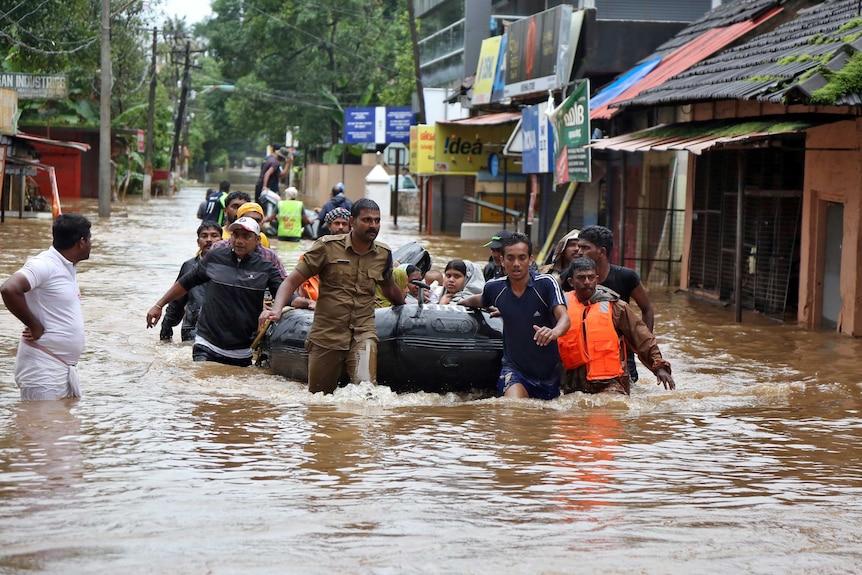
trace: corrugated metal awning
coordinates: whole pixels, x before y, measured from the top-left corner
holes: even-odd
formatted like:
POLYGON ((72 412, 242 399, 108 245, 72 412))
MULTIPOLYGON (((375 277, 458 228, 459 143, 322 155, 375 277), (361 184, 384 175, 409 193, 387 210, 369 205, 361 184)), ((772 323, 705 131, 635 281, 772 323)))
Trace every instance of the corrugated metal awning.
POLYGON ((446 121, 438 121, 437 124, 446 125, 450 124, 463 125, 483 125, 485 126, 498 125, 518 122, 521 118, 521 112, 500 112, 456 120, 446 121))
POLYGON ((792 119, 785 117, 778 117, 772 120, 762 119, 752 121, 684 123, 680 124, 664 125, 620 136, 593 141, 588 147, 594 150, 613 150, 629 152, 666 151, 686 151, 698 155, 709 149, 766 140, 774 136, 803 132, 812 127, 843 120, 843 118, 814 118, 792 119))
POLYGON ((88 144, 80 142, 56 140, 32 135, 19 132, 17 134, 8 137, 21 140, 30 143, 36 143, 48 146, 61 147, 74 149, 83 152, 89 151, 90 147, 88 144))
POLYGON ((609 119, 618 112, 616 108, 649 89, 660 85, 672 77, 685 71, 721 50, 742 36, 783 11, 782 7, 776 7, 753 20, 748 20, 727 26, 708 30, 662 59, 660 63, 640 80, 610 101, 590 110, 590 120, 609 119))

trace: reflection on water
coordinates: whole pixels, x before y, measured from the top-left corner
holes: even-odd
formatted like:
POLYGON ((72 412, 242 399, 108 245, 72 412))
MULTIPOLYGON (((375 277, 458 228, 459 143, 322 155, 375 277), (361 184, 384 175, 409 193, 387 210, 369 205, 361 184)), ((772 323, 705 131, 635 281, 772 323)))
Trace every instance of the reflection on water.
MULTIPOLYGON (((192 363, 189 344, 158 342, 158 330, 145 330, 145 311, 173 281, 181 263, 194 253, 195 210, 204 193, 197 187, 170 198, 114 205, 110 220, 97 219, 95 201, 69 205, 94 219, 92 259, 79 268, 88 343, 79 370, 85 397, 76 402, 20 403, 11 375, 20 326, 5 309, 0 318, 0 572, 341 573, 693 573, 856 572, 862 563, 857 527, 861 518, 862 462, 857 445, 861 435, 862 341, 824 332, 807 332, 748 313, 738 326, 731 310, 669 291, 652 290, 659 344, 673 366, 678 392, 664 391, 644 368, 630 398, 571 395, 549 402, 416 393, 397 396, 385 387, 349 386, 330 396, 309 395, 302 385, 256 369, 192 363)), ((5 278, 50 241, 50 221, 13 219, 0 226, 0 277, 5 278)), ((437 236, 422 239, 438 268, 454 257, 485 261, 484 242, 437 236)), ((398 230, 386 223, 380 238, 395 247, 417 237, 416 219, 400 217, 398 230)), ((288 269, 311 242, 275 244, 288 269)))

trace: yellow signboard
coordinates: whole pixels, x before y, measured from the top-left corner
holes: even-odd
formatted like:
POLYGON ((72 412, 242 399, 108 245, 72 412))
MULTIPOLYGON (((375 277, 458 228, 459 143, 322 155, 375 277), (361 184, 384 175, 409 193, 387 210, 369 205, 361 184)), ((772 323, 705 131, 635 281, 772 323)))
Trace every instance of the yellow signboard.
POLYGON ((18 95, 16 91, 11 89, 0 89, 0 134, 13 135, 17 134, 18 106, 18 95))
POLYGON ((434 172, 444 174, 472 175, 482 171, 488 171, 488 159, 491 154, 501 152, 515 125, 511 123, 491 125, 484 125, 449 123, 442 124, 438 123, 435 127, 435 139, 434 172))
POLYGON ((434 126, 422 125, 411 126, 410 133, 410 172, 414 174, 425 175, 430 175, 435 173, 434 167, 435 161, 435 130, 434 126))
POLYGON ((483 40, 482 42, 475 80, 473 86, 472 102, 474 105, 490 103, 497 67, 497 62, 500 51, 502 36, 496 36, 483 40))

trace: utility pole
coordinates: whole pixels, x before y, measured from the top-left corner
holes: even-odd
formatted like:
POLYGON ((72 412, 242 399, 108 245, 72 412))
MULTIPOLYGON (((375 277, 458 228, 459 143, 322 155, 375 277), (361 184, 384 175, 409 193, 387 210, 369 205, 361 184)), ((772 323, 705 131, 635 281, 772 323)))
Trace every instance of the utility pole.
POLYGON ((112 79, 110 45, 110 0, 102 0, 101 5, 101 73, 100 86, 99 175, 98 216, 110 218, 111 186, 111 150, 112 146, 111 129, 111 83, 112 79))
POLYGON ((154 131, 155 99, 157 83, 156 68, 157 46, 157 28, 153 27, 153 33, 152 52, 151 75, 149 89, 149 103, 145 149, 145 169, 142 196, 142 201, 148 201, 151 195, 152 177, 153 172, 152 163, 152 157, 154 145, 154 131))
POLYGON ((418 33, 415 18, 415 9, 414 0, 408 0, 407 3, 412 46, 417 94, 418 99, 419 111, 418 124, 425 124, 425 110, 424 91, 421 76, 418 40, 418 33))
MULTIPOLYGON (((190 74, 190 41, 186 41, 184 72, 182 81, 181 94, 176 116, 172 149, 171 151, 170 172, 173 179, 177 166, 180 139, 185 115, 185 108, 189 90, 190 74)), ((173 191, 173 185, 171 185, 171 194, 173 191)))

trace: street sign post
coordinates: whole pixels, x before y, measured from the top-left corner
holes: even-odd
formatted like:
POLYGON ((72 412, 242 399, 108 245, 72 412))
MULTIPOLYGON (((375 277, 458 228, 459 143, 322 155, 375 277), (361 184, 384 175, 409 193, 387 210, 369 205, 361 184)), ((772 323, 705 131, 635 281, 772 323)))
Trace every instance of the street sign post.
POLYGON ((406 164, 409 159, 409 150, 404 144, 398 143, 392 143, 385 147, 383 154, 384 162, 388 165, 394 167, 395 172, 394 185, 391 191, 391 206, 393 206, 393 225, 397 227, 398 205, 398 183, 401 176, 401 165, 406 164))
POLYGON ((404 164, 408 158, 408 148, 404 144, 398 143, 392 143, 387 145, 383 152, 383 157, 384 161, 388 166, 393 167, 397 164, 404 164))

